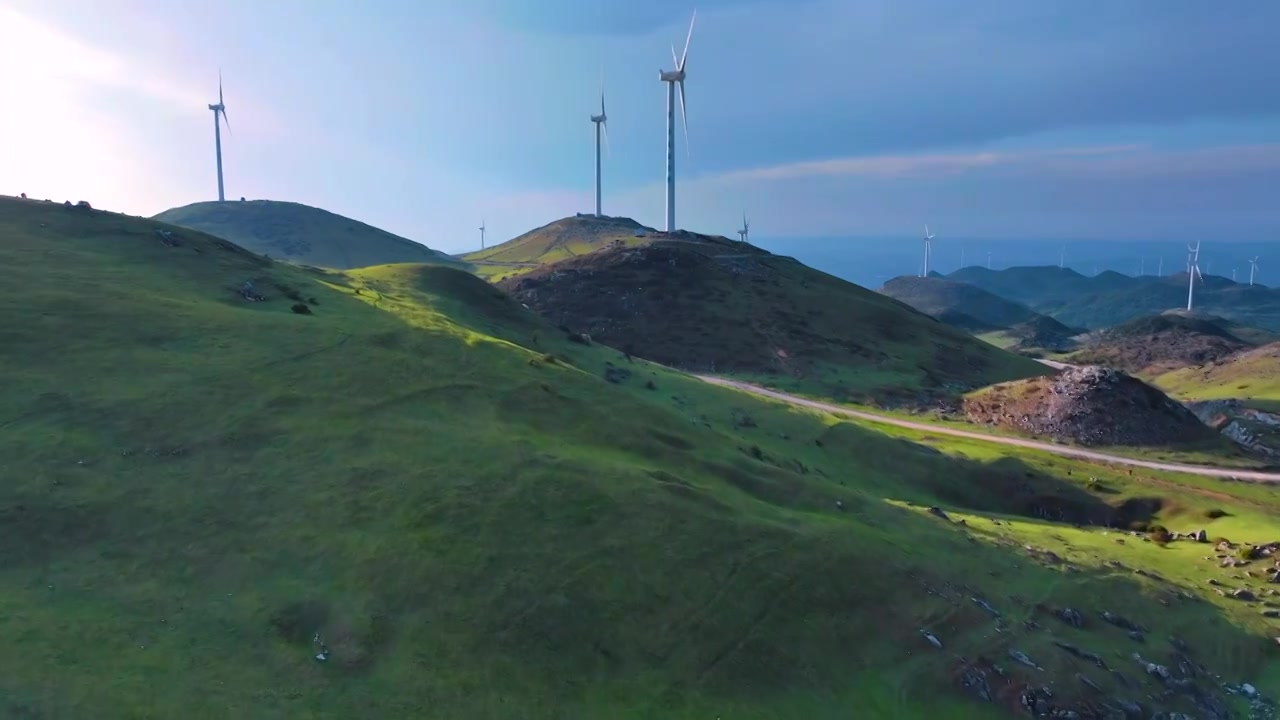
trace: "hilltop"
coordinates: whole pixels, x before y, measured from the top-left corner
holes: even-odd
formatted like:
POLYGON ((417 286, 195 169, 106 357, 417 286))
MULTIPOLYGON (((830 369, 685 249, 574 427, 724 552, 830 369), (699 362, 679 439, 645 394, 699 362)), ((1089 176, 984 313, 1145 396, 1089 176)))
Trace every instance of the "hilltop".
POLYGON ((1068 357, 1071 362, 1108 365, 1128 372, 1152 376, 1183 367, 1201 366, 1254 346, 1226 329, 1237 324, 1219 318, 1182 312, 1170 312, 1137 319, 1091 334, 1085 341, 1086 347, 1068 357))
POLYGON ((1280 343, 1271 343, 1208 362, 1203 367, 1187 368, 1168 372, 1154 379, 1157 384, 1179 397, 1191 400, 1240 399, 1251 405, 1275 411, 1280 409, 1280 343))
POLYGON ((1218 717, 1244 708, 1237 686, 1278 687, 1274 621, 1261 615, 1263 540, 1280 534, 1274 490, 1161 475, 1144 477, 1023 451, 888 433, 715 388, 602 346, 578 344, 480 279, 447 266, 399 264, 338 273, 277 262, 206 234, 116 214, 0 198, 3 335, 0 356, 9 384, 0 399, 0 513, 4 513, 0 597, 13 630, 0 645, 4 673, 0 715, 14 717, 351 718, 825 718, 860 713, 911 720, 1121 712, 1120 707, 1218 717), (1259 574, 1254 580, 1200 559, 1214 547, 1187 540, 1156 546, 1160 525, 1231 536, 1259 574), (1205 576, 1254 598, 1218 596, 1203 584, 1205 576))
POLYGON ((652 238, 668 236, 627 217, 580 215, 557 220, 500 244, 462 256, 464 260, 474 264, 481 275, 495 280, 521 274, 537 267, 620 245, 631 246, 648 243, 652 238))
POLYGON ((558 325, 634 355, 682 369, 750 376, 767 376, 831 396, 883 403, 944 394, 993 382, 1045 373, 1044 367, 985 344, 889 298, 754 247, 725 239, 687 234, 678 240, 658 239, 645 246, 609 248, 540 268, 500 282, 499 286, 558 325))
MULTIPOLYGON (((996 271, 968 266, 949 275, 949 279, 970 283, 1002 297, 1026 305, 1037 312, 1048 315, 1069 326, 1097 329, 1119 325, 1132 320, 1186 307, 1188 280, 1186 273, 1164 276, 1128 276, 1108 271, 1089 278, 1069 269, 1050 267, 1019 267, 996 271)), ((1195 292, 1195 311, 1222 317, 1244 325, 1280 333, 1280 290, 1257 285, 1251 286, 1214 275, 1206 275, 1203 284, 1198 283, 1195 292)))
POLYGON ((155 216, 155 220, 221 237, 254 252, 300 264, 326 268, 345 269, 392 263, 432 263, 460 266, 465 265, 456 259, 418 243, 355 220, 320 209, 292 202, 254 200, 237 202, 202 202, 167 210, 155 216))
POLYGON ((1006 299, 973 285, 936 276, 925 278, 905 276, 891 279, 878 291, 905 303, 948 324, 973 333, 988 334, 990 340, 1001 347, 1030 351, 1041 349, 1060 351, 1074 347, 1072 337, 1082 332, 1066 326, 1019 303, 1006 299))

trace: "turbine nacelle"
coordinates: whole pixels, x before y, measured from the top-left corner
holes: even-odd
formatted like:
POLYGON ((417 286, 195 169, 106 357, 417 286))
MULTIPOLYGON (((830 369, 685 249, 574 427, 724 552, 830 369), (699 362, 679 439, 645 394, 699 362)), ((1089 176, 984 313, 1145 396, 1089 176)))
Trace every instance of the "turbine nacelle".
POLYGON ((660 81, 665 82, 672 82, 683 83, 686 78, 686 72, 682 69, 671 71, 664 71, 660 70, 660 81))

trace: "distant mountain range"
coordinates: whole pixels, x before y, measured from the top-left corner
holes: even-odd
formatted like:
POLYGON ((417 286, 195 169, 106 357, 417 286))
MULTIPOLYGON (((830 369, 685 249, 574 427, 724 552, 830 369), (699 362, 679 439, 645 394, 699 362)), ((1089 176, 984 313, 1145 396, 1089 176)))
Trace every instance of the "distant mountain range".
MULTIPOLYGON (((1188 278, 1185 272, 1168 276, 1129 276, 1114 272, 1103 272, 1095 276, 1086 276, 1072 270, 1053 267, 1020 267, 1001 270, 967 267, 947 275, 947 279, 971 284, 1006 299, 1022 303, 1037 312, 1054 318, 1066 325, 1094 329, 1114 326, 1137 318, 1185 308, 1187 302, 1188 278)), ((1206 275, 1203 282, 1196 281, 1194 309, 1248 326, 1280 332, 1280 290, 1234 282, 1222 277, 1206 275)))

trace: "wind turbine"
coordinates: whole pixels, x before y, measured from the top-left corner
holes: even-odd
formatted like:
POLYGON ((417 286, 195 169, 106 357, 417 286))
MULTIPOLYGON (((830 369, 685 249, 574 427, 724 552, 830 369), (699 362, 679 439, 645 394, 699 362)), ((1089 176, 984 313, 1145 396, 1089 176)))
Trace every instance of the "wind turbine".
POLYGON ((749 223, 745 212, 744 210, 743 219, 743 227, 739 230, 737 232, 740 236, 742 242, 745 243, 748 241, 749 233, 749 223))
POLYGON ((602 217, 602 205, 601 198, 602 194, 601 169, 601 139, 603 134, 605 147, 608 151, 607 126, 607 117, 605 109, 604 84, 602 75, 601 86, 601 109, 599 115, 592 115, 590 119, 595 126, 595 177, 596 205, 595 216, 602 217))
POLYGON ((1250 286, 1254 285, 1254 281, 1256 273, 1257 267, 1257 262, 1261 256, 1255 256, 1255 258, 1249 260, 1250 266, 1250 279, 1249 284, 1250 286))
POLYGON ((1145 276, 1145 257, 1140 259, 1140 267, 1139 276, 1145 276))
POLYGON ((965 249, 962 245, 961 250, 960 263, 960 267, 962 270, 965 266, 965 249))
POLYGON ((1234 267, 1232 269, 1232 283, 1236 282, 1237 276, 1237 272, 1238 268, 1234 267))
POLYGON ((218 202, 225 202, 220 133, 221 123, 226 123, 229 134, 230 132, 229 121, 226 114, 223 94, 221 73, 219 71, 219 103, 208 105, 208 109, 213 111, 215 128, 215 144, 218 190, 218 202), (221 122, 218 117, 221 116, 221 122))
POLYGON ((481 243, 481 249, 484 250, 485 248, 485 241, 486 225, 484 220, 482 220, 482 225, 478 228, 480 233, 481 243))
POLYGON ((1059 268, 1063 269, 1065 265, 1065 245, 1063 245, 1060 250, 1059 268))
POLYGON ((926 223, 924 234, 924 258, 923 271, 921 277, 927 278, 929 274, 929 264, 931 257, 931 241, 936 235, 931 234, 926 223))
POLYGON ((987 269, 989 270, 991 269, 992 253, 989 251, 987 254, 987 269))
POLYGON ((1204 282, 1198 263, 1198 256, 1200 248, 1200 242, 1198 241, 1194 248, 1188 245, 1189 255, 1188 263, 1189 269, 1189 279, 1187 309, 1188 312, 1192 311, 1193 307, 1194 289, 1196 276, 1200 277, 1201 283, 1204 282))
POLYGON ((687 154, 688 146, 687 117, 685 95, 686 63, 689 46, 696 16, 696 10, 694 11, 689 28, 683 53, 678 59, 672 45, 672 55, 676 68, 672 71, 660 71, 660 81, 667 84, 667 141, 666 164, 666 232, 675 232, 675 117, 676 85, 679 84, 679 102, 685 137, 687 154))
POLYGON ((1162 255, 1159 259, 1158 266, 1157 276, 1163 276, 1163 259, 1162 255))

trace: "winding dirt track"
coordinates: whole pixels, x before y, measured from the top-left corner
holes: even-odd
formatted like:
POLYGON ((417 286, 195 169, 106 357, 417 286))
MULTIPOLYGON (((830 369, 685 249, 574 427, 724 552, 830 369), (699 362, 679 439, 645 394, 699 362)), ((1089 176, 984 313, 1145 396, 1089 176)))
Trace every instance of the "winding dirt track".
POLYGON ((698 379, 711 384, 731 388, 794 405, 882 424, 930 433, 1037 450, 1061 456, 1134 467, 1212 477, 1268 483, 1280 483, 1280 473, 1241 469, 1143 460, 1067 446, 1025 439, 991 435, 905 420, 807 399, 771 390, 747 383, 709 375, 693 375, 698 379))

